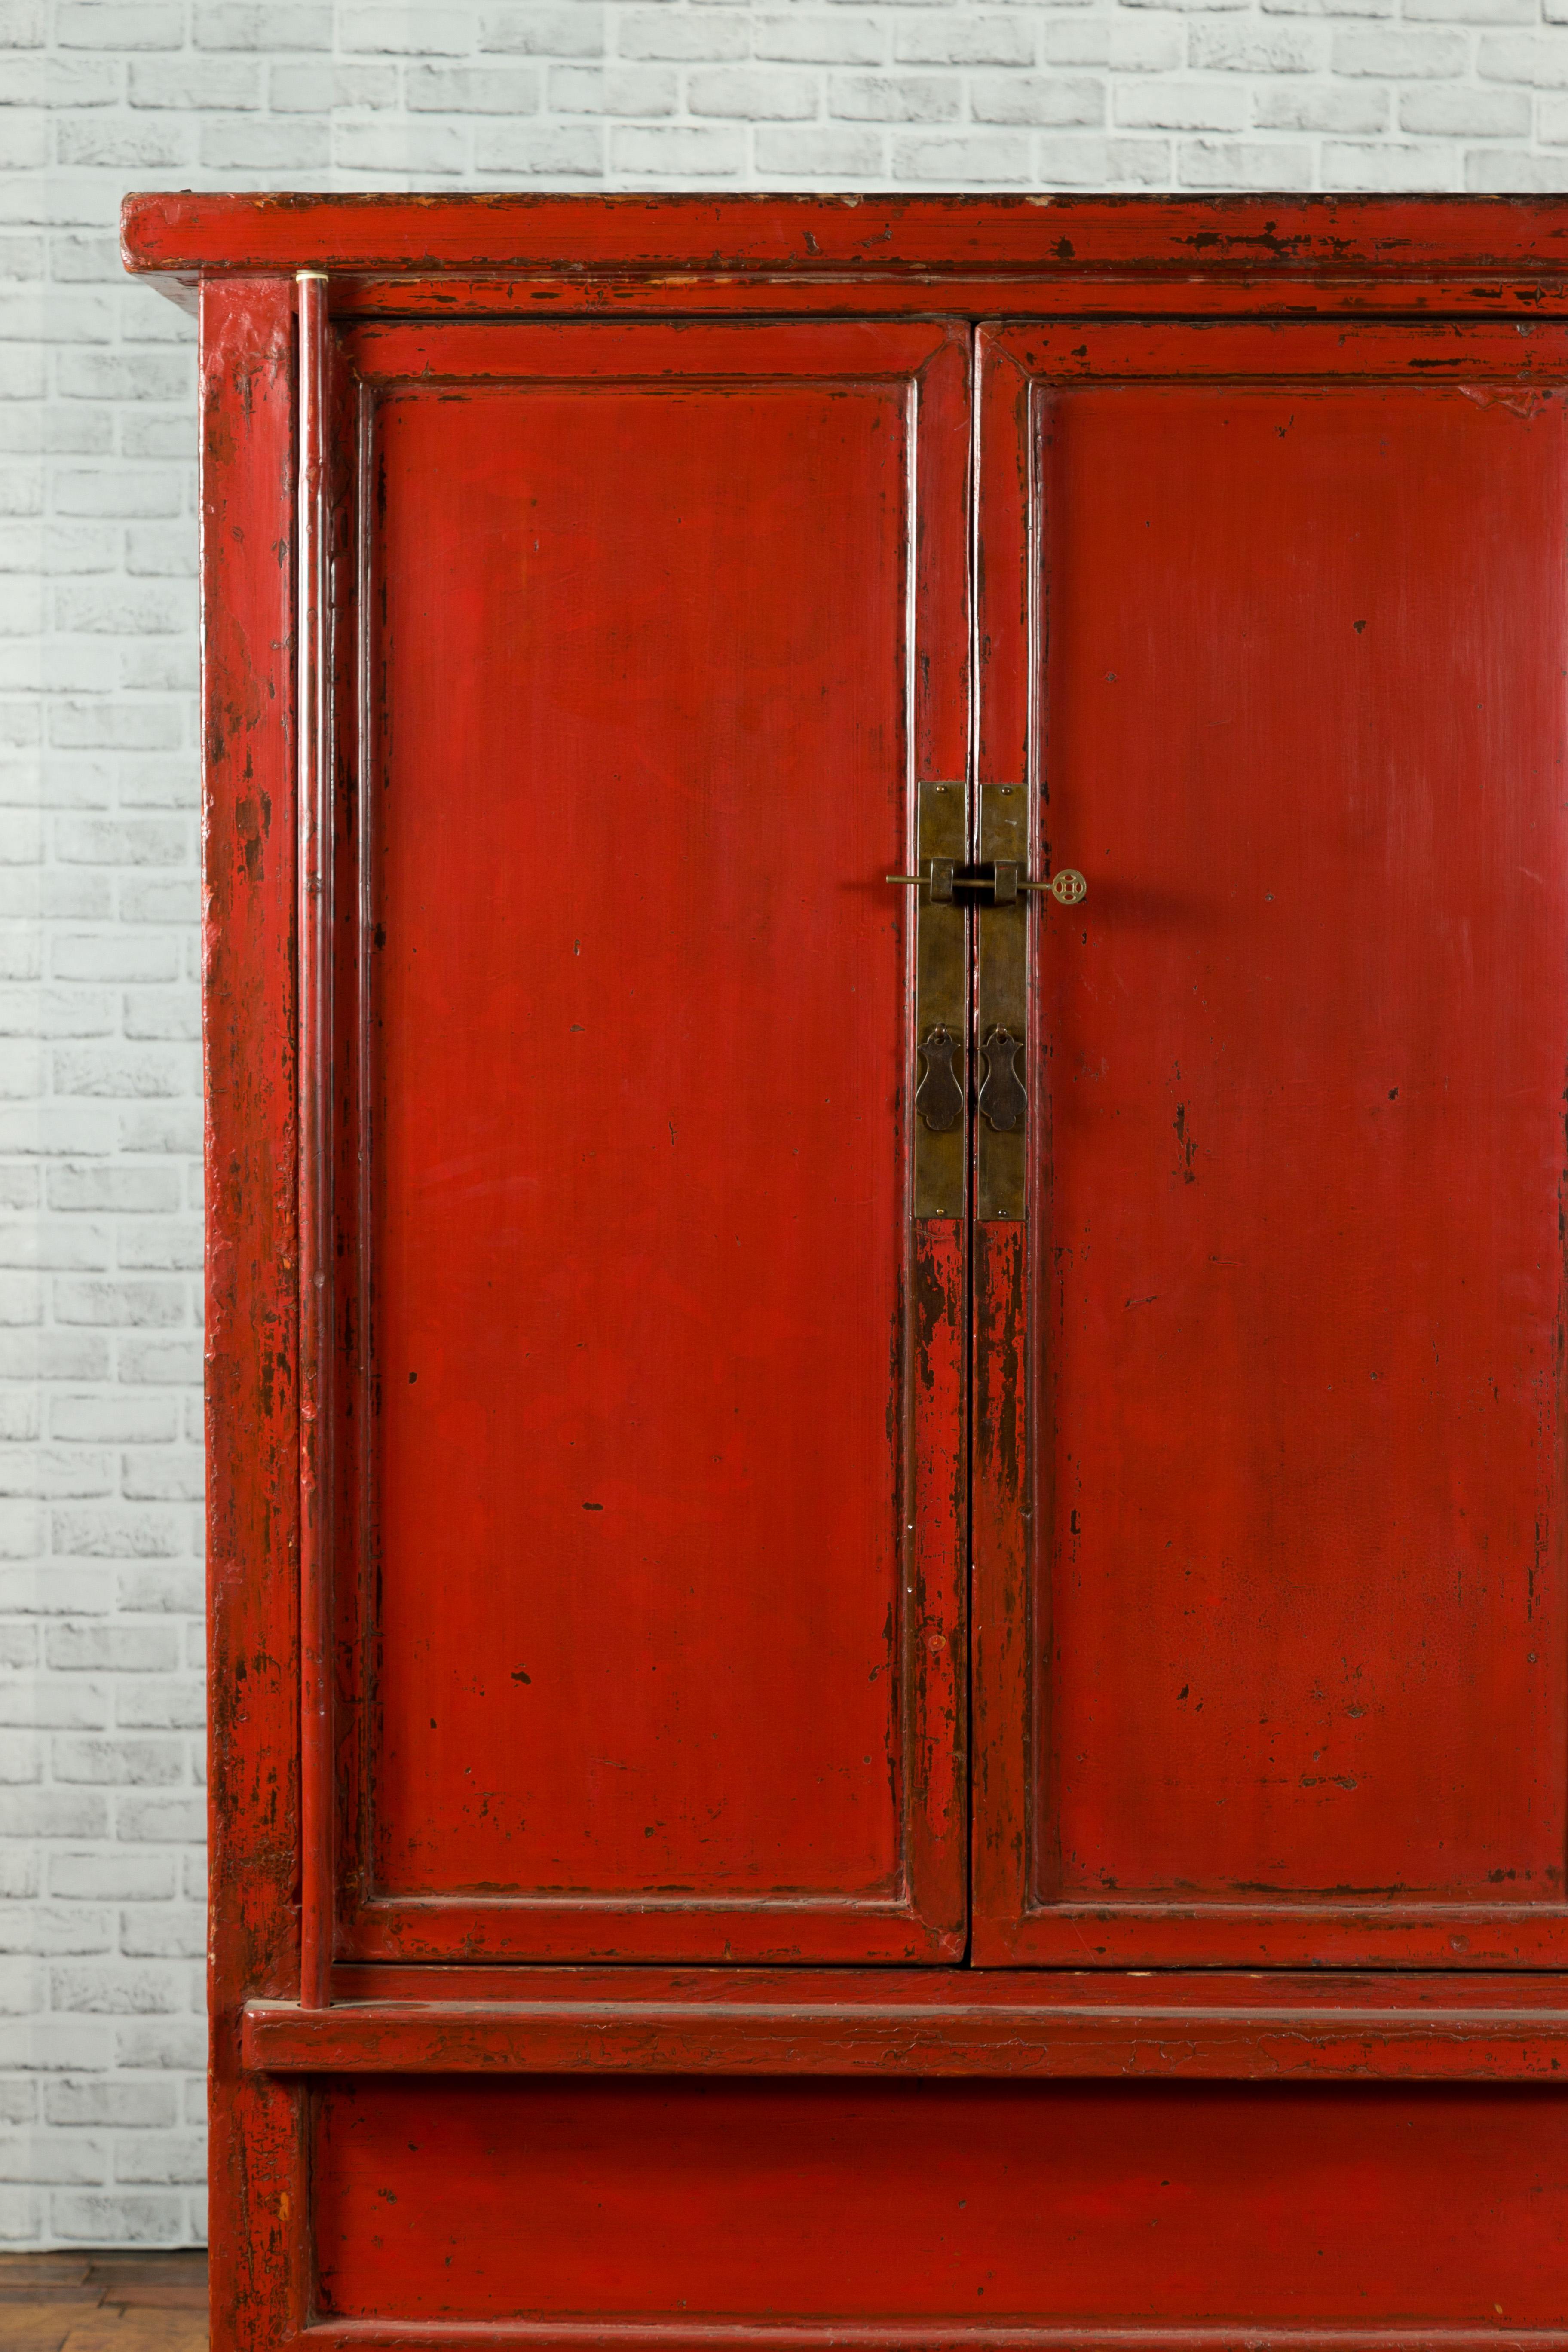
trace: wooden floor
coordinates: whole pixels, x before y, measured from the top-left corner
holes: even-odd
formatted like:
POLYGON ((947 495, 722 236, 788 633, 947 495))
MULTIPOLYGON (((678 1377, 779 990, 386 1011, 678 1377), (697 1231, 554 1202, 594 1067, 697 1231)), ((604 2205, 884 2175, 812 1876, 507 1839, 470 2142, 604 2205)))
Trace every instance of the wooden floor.
POLYGON ((142 2252, 85 2251, 67 2253, 0 2254, 0 2352, 207 2352, 206 2257, 204 2252, 142 2252))

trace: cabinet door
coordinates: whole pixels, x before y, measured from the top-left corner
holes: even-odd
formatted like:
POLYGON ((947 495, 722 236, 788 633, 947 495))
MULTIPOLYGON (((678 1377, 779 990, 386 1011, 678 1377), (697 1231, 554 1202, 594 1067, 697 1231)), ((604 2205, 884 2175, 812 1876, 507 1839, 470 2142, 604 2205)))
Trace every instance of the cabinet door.
POLYGON ((1082 868, 1088 898, 1035 917, 1028 1212, 976 1225, 975 1953, 987 1962, 1562 1964, 1568 1748, 1563 1537, 1563 1107, 1568 1053, 1567 494, 1561 330, 1214 325, 996 330, 983 335, 981 779, 1030 783, 1039 858, 1082 868))
POLYGON ((962 774, 967 732, 968 331, 942 327, 498 324, 364 327, 347 338, 361 446, 362 771, 339 862, 340 1001, 360 1003, 359 1090, 341 1158, 347 1370, 337 1583, 344 1681, 340 1948, 362 1957, 928 1959, 962 1948, 966 1906, 962 1500, 964 1227, 911 1219, 911 906, 884 877, 912 856, 918 778, 962 774))

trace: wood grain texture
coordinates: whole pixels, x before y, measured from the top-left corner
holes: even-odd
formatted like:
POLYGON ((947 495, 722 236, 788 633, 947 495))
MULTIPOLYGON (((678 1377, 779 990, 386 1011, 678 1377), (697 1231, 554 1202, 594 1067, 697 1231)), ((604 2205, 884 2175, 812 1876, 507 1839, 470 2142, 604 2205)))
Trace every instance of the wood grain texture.
MULTIPOLYGON (((994 338, 995 446, 983 459, 987 530, 1025 570, 1033 683, 1015 671, 1023 635, 993 629, 987 750, 1033 708, 1043 858, 1071 859, 1091 877, 1085 908, 1039 926, 1042 1139, 1029 1363, 1037 1549, 1025 1581, 980 1553, 984 1746, 1010 1711, 976 1832, 986 1916, 1010 1885, 1015 1921, 980 1928, 980 1958, 1117 1964, 1547 1964, 1562 1951, 1568 1745, 1562 1457, 1561 1099, 1568 1060, 1568 837, 1562 806, 1564 395, 1389 383, 1397 331, 1343 329, 1332 340, 1333 372, 1274 379, 1270 351, 1327 352, 1320 331, 1152 330, 1162 383, 1142 382, 1133 330, 1079 341, 1008 329, 994 338)), ((1009 1470, 994 1517, 1020 1530, 1009 1470)))
POLYGON ((1568 2352, 1568 1689, 1560 1496, 1563 205, 954 204, 172 198, 132 211, 139 264, 215 270, 202 296, 212 1585, 214 2336, 222 2352, 395 2346, 1568 2352), (330 1484, 341 1908, 330 2007, 301 2009, 295 268, 346 255, 385 282, 331 287, 330 557, 336 716, 331 1161, 340 1402, 359 1414, 330 1484), (907 1237, 909 784, 970 778, 1044 786, 1035 855, 1091 879, 1079 916, 1037 919, 1027 1226, 907 1237), (986 340, 973 549, 966 320, 1011 288, 1020 324, 986 340), (1477 329, 1262 316, 1271 305, 1479 305, 1477 329), (793 1478, 776 1508, 725 1456, 721 1406, 766 1429, 793 1478), (973 1674, 974 1945, 963 1908, 965 1707, 973 1674), (563 306, 660 305, 569 327, 519 322, 545 287, 563 306), (763 1139, 790 1122, 815 1179, 792 1193, 763 1139), (965 1473, 974 1469, 973 1654, 964 1646, 965 1473), (645 1686, 678 1655, 700 1666, 661 1709, 645 1686), (360 1146, 403 1119, 388 1191, 360 1146), (763 1234, 727 1286, 712 1242, 763 1234), (638 1810, 610 1776, 618 1755, 661 1801, 638 1810), (548 1213, 485 1180, 548 1176, 548 1213))
POLYGON ((380 2077, 332 2082, 321 2090, 312 2165, 321 2317, 435 2322, 717 2320, 804 2326, 1060 2326, 1233 2325, 1239 2311, 1257 2333, 1293 2325, 1560 2327, 1563 2206, 1568 2198, 1568 2102, 1531 2087, 744 2081, 414 2081, 380 2077))
POLYGON ((239 2007, 247 1994, 298 1990, 300 1902, 298 1528, 299 1517, 295 766, 292 519, 295 481, 293 287, 275 281, 226 283, 204 294, 202 326, 202 461, 205 1076, 206 1112, 206 1385, 209 1682, 212 2303, 216 2340, 237 2352, 264 2352, 304 2321, 308 2255, 302 2234, 300 2103, 296 2093, 244 2073, 238 2054, 239 2007))
POLYGON ((1561 2081, 1568 2063, 1568 1979, 1198 1974, 1131 1977, 1109 1972, 763 1970, 395 1970, 345 1971, 334 2007, 320 2015, 289 2004, 252 2003, 245 2016, 243 2055, 257 2070, 290 2074, 631 2073, 1103 2078, 1561 2081))
POLYGON ((545 275, 781 272, 803 278, 978 273, 1036 279, 1109 270, 1138 276, 1173 274, 1204 289, 1228 278, 1414 278, 1432 272, 1489 279, 1568 276, 1568 210, 1559 199, 1403 197, 1126 199, 621 194, 605 196, 157 194, 128 195, 121 217, 126 266, 149 273, 315 269, 416 276, 479 269, 545 275))
POLYGON ((908 906, 882 877, 909 853, 909 774, 963 763, 967 339, 942 327, 363 330, 348 352, 376 395, 370 583, 374 743, 365 795, 370 1328, 356 1413, 370 1438, 358 1884, 349 1948, 400 1957, 899 1958, 958 1955, 964 1933, 962 1234, 913 1249, 909 1218, 908 906))

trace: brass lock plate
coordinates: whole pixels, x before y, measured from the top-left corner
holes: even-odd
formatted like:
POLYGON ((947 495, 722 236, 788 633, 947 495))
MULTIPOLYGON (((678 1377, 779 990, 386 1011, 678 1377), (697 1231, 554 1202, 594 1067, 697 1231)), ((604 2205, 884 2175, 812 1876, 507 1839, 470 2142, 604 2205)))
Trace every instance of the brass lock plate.
POLYGON ((916 1057, 913 1113, 914 1213, 917 1219, 960 1219, 964 1215, 967 1150, 967 918, 963 900, 939 895, 942 879, 967 856, 967 788, 962 781, 922 782, 919 788, 918 870, 922 877, 917 895, 916 1057), (938 890, 932 889, 933 860, 938 890))
MULTIPOLYGON (((1028 1055, 1028 908, 1026 898, 1016 891, 1010 898, 998 893, 975 923, 976 1040, 979 1055, 975 1160, 975 1215, 982 1222, 1021 1221, 1026 1217, 1032 1076, 1028 1055)), ((1026 875, 1030 852, 1030 793, 1023 784, 990 784, 979 787, 981 861, 1026 875)))

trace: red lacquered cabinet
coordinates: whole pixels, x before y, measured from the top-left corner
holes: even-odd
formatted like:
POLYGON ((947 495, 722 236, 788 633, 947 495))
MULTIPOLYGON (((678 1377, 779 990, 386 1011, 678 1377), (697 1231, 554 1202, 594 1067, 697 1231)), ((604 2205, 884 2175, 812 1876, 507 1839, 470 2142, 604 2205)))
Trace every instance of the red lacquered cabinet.
POLYGON ((214 2335, 219 2352, 1027 2348, 1568 2347, 1568 204, 1530 200, 157 197, 128 200, 127 259, 200 310, 203 394, 213 1924, 214 2335))

